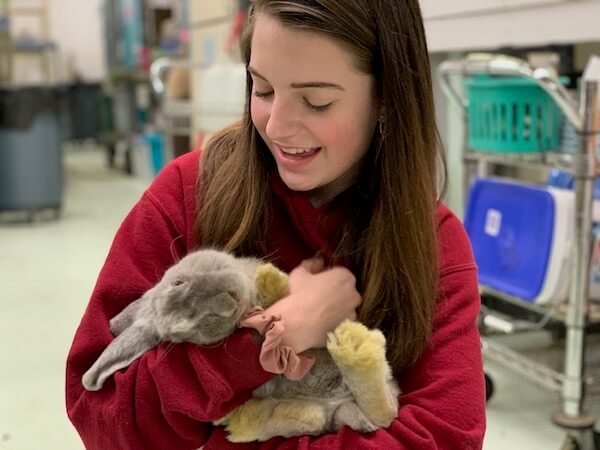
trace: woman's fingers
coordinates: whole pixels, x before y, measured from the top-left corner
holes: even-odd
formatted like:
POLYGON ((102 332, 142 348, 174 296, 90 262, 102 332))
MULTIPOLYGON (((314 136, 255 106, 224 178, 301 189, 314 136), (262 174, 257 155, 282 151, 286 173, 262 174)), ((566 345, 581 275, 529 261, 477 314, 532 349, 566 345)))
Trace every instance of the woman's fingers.
POLYGON ((315 257, 303 260, 298 267, 302 267, 310 273, 314 274, 319 273, 324 270, 324 262, 323 258, 319 257, 315 257))

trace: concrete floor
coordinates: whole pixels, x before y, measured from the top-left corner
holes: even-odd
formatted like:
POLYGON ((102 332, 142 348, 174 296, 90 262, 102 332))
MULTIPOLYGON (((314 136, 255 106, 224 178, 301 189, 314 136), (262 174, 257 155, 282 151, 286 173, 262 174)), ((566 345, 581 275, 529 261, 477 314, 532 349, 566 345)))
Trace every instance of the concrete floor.
MULTIPOLYGON (((0 354, 3 360, 0 375, 0 450, 38 450, 43 449, 82 450, 81 441, 67 419, 64 406, 64 363, 69 346, 117 227, 124 216, 148 184, 148 180, 129 176, 120 171, 107 169, 104 153, 92 147, 67 149, 65 153, 66 183, 63 213, 60 220, 36 223, 0 222, 0 354)), ((495 381, 496 394, 488 405, 488 428, 484 449, 489 450, 504 450, 509 449, 538 450, 559 449, 565 434, 550 423, 549 416, 559 405, 557 396, 541 389, 504 370, 487 367, 495 381)))

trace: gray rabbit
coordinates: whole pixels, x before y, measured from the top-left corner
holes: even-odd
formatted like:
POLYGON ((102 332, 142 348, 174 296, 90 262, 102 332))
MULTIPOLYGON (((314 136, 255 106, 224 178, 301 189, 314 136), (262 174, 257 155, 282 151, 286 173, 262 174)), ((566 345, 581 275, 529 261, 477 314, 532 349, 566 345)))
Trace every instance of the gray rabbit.
MULTIPOLYGON (((254 258, 239 258, 220 250, 204 249, 190 253, 168 270, 158 284, 128 306, 110 321, 110 330, 116 337, 81 379, 86 390, 95 391, 101 389, 105 380, 117 371, 126 367, 148 350, 163 342, 186 342, 202 345, 217 343, 235 331, 240 320, 252 308, 258 305, 265 307, 287 293, 287 276, 262 260, 254 258)), ((346 424, 357 431, 366 432, 390 425, 397 414, 399 390, 385 356, 385 338, 379 330, 370 330, 357 322, 345 321, 329 334, 327 348, 314 350, 315 364, 301 380, 292 380, 280 375, 254 391, 253 398, 215 423, 226 427, 231 442, 263 441, 275 436, 317 435, 337 430, 346 424)))

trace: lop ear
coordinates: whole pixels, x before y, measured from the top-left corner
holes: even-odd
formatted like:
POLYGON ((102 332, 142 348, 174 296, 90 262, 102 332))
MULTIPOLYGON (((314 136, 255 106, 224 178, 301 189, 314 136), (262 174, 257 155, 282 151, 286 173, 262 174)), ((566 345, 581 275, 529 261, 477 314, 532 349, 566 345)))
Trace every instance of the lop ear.
POLYGON ((118 314, 110 320, 109 324, 111 332, 113 336, 117 336, 121 334, 124 330, 132 326, 142 306, 142 304, 146 296, 145 296, 138 299, 131 303, 118 314))
POLYGON ((96 391, 101 389, 106 379, 112 375, 117 371, 128 366, 148 350, 156 346, 160 341, 158 334, 148 326, 132 326, 127 328, 113 340, 87 372, 82 376, 82 383, 85 389, 91 391, 96 391))

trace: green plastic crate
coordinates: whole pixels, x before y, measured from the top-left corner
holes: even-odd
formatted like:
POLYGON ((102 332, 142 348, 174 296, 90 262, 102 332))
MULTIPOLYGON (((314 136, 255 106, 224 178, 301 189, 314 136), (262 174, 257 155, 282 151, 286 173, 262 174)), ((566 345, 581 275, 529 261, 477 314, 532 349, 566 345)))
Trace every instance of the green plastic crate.
POLYGON ((497 77, 486 75, 478 75, 466 81, 466 89, 469 102, 468 113, 468 145, 471 150, 504 153, 534 153, 557 149, 560 145, 561 111, 548 94, 532 80, 519 77, 497 77))

